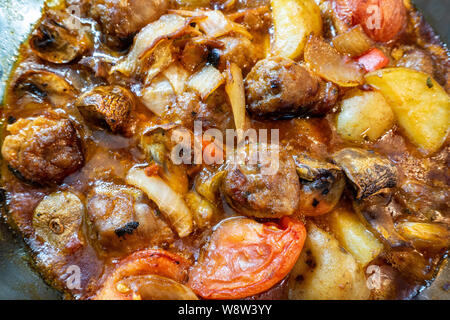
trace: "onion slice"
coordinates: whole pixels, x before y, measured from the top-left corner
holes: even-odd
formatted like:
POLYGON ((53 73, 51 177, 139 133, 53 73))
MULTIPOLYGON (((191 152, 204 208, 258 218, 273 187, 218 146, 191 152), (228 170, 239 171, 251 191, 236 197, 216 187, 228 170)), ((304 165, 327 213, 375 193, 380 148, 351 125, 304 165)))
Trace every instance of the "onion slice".
POLYGON ((177 95, 181 95, 184 91, 185 85, 189 75, 188 71, 179 63, 172 63, 163 73, 163 74, 169 81, 173 88, 173 89, 177 95))
POLYGON ((361 55, 369 50, 374 44, 372 40, 367 36, 361 26, 358 25, 344 33, 337 36, 333 40, 333 46, 341 53, 350 55, 352 57, 356 57, 361 55))
POLYGON ((327 43, 321 39, 313 35, 310 37, 305 49, 304 57, 310 68, 316 73, 327 80, 331 81, 343 87, 352 87, 357 86, 363 83, 363 70, 359 65, 348 57, 342 55, 327 43))
POLYGON ((235 126, 237 130, 244 130, 245 128, 246 111, 245 108, 245 93, 242 73, 240 68, 236 64, 232 63, 228 65, 227 74, 227 78, 225 86, 225 90, 228 95, 231 104, 234 117, 235 126))
POLYGON ((171 189, 167 183, 158 176, 147 176, 142 168, 133 168, 127 173, 126 180, 127 183, 140 189, 147 194, 150 199, 155 202, 158 207, 168 219, 180 238, 185 237, 192 233, 193 229, 193 217, 182 196, 171 189))
POLYGON ((161 116, 166 110, 168 106, 176 102, 176 96, 171 84, 164 76, 159 76, 153 80, 150 86, 144 88, 141 92, 142 96, 141 99, 145 106, 156 115, 161 116))
POLYGON ((154 274, 149 274, 147 275, 142 275, 127 277, 119 283, 119 286, 125 286, 125 288, 130 288, 132 291, 138 293, 135 295, 143 300, 198 300, 198 298, 192 290, 186 286, 176 281, 169 278, 154 274))
POLYGON ((224 83, 225 79, 220 71, 210 65, 206 65, 198 72, 191 76, 188 81, 187 85, 194 90, 201 96, 202 100, 204 100, 214 91, 221 85, 224 83))
POLYGON ((252 36, 245 27, 231 20, 224 15, 221 11, 215 10, 198 10, 194 11, 182 10, 174 10, 170 11, 182 16, 191 17, 207 16, 206 17, 197 23, 201 31, 203 31, 206 35, 210 37, 217 38, 228 34, 234 32, 242 35, 252 40, 252 36))
POLYGON ((151 65, 147 68, 143 68, 146 70, 141 70, 146 73, 144 84, 148 84, 152 82, 153 79, 165 69, 173 63, 175 59, 174 55, 172 51, 172 41, 168 40, 163 40, 157 45, 151 55, 150 61, 152 61, 151 65))
POLYGON ((167 14, 169 15, 164 15, 158 20, 149 24, 140 31, 136 36, 130 52, 123 58, 111 69, 111 73, 118 72, 128 76, 133 73, 141 71, 138 70, 141 66, 140 60, 151 54, 158 44, 165 39, 173 39, 178 38, 187 33, 192 33, 194 29, 190 27, 189 23, 192 23, 192 19, 187 19, 175 14, 167 14))

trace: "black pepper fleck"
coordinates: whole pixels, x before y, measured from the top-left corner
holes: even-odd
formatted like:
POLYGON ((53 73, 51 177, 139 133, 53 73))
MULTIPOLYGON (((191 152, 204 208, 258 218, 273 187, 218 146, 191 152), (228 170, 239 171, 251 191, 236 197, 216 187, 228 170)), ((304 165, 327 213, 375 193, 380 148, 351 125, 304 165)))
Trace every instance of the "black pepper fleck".
POLYGON ((116 235, 120 238, 121 237, 122 237, 126 234, 130 234, 130 236, 137 227, 138 229, 139 223, 139 222, 134 221, 126 224, 122 227, 115 230, 116 235))
POLYGON ((312 204, 313 207, 317 207, 317 206, 320 202, 316 199, 314 197, 312 204))

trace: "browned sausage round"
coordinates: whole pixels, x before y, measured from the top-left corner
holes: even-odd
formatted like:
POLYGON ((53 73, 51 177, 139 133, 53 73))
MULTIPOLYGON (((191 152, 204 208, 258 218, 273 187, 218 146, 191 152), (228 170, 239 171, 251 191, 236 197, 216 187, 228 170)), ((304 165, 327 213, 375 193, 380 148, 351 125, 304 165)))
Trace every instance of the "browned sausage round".
POLYGON ((2 153, 3 157, 8 164, 10 168, 16 175, 24 180, 44 185, 51 183, 60 183, 68 175, 74 172, 83 165, 84 160, 79 136, 69 120, 65 119, 51 119, 44 116, 41 116, 34 119, 21 119, 6 128, 11 133, 5 139, 2 148, 2 153))
POLYGON ((301 111, 302 107, 307 106, 313 103, 319 91, 319 81, 300 65, 292 60, 281 58, 270 58, 259 61, 253 68, 247 76, 245 80, 245 85, 247 108, 250 114, 262 117, 279 117, 285 115, 293 115, 301 111))
POLYGON ((300 185, 293 159, 284 155, 280 150, 278 160, 274 159, 277 163, 276 170, 271 170, 263 171, 266 161, 262 161, 255 164, 248 162, 245 163, 239 162, 230 166, 222 184, 221 190, 224 197, 230 206, 238 212, 250 216, 261 218, 278 218, 283 216, 292 215, 296 210, 299 204, 300 194, 300 185))
POLYGON ((121 38, 125 38, 137 32, 146 25, 158 19, 166 10, 168 6, 168 1, 160 0, 94 0, 92 5, 91 12, 92 17, 101 23, 104 31, 108 34, 113 36, 117 36, 121 38))

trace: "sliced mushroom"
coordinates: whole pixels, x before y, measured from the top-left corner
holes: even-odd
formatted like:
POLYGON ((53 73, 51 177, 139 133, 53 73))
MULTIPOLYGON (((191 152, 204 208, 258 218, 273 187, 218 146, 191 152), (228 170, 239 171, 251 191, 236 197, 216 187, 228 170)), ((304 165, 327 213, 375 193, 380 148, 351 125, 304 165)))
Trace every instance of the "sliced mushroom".
POLYGON ((81 247, 84 241, 80 229, 84 212, 84 206, 80 199, 74 194, 70 192, 56 192, 45 197, 35 209, 33 217, 32 224, 38 238, 56 250, 67 250, 72 252, 81 247))
POLYGON ((63 11, 47 11, 44 17, 38 26, 31 35, 29 42, 31 48, 38 57, 46 61, 57 64, 61 64, 68 63, 80 56, 91 46, 92 42, 88 35, 86 27, 82 26, 80 21, 75 17, 63 11))
POLYGON ((54 106, 64 105, 76 96, 77 90, 62 76, 51 71, 37 70, 31 70, 22 74, 15 82, 13 91, 17 99, 19 99, 27 95, 31 95, 32 97, 41 101, 48 101, 54 106))
POLYGON ((189 134, 189 131, 175 125, 167 125, 163 126, 158 126, 148 129, 141 137, 141 146, 147 156, 150 165, 155 165, 159 167, 158 173, 170 186, 174 191, 184 195, 188 190, 188 179, 186 166, 181 162, 176 164, 173 162, 174 158, 172 155, 179 156, 178 160, 182 160, 183 152, 188 152, 190 157, 190 144, 184 146, 184 149, 174 149, 184 145, 181 143, 177 145, 177 136, 181 139, 183 138, 185 134, 189 134))
POLYGON ((222 170, 214 172, 209 172, 208 170, 204 169, 196 176, 194 185, 196 192, 211 202, 216 202, 219 191, 220 186, 226 174, 226 170, 222 170))
POLYGON ((295 156, 294 159, 296 166, 297 173, 300 178, 300 199, 299 212, 305 215, 312 216, 324 214, 332 210, 339 201, 343 192, 345 185, 344 175, 341 169, 333 164, 303 156, 295 156))
POLYGON ((365 200, 358 201, 354 201, 354 207, 361 220, 384 244, 387 251, 387 257, 390 263, 401 272, 416 280, 422 281, 431 279, 433 275, 433 266, 430 260, 414 248, 413 243, 398 233, 394 225, 393 215, 397 216, 401 214, 399 205, 393 201, 391 195, 383 195, 379 194, 371 197, 365 200))
POLYGON ((430 186, 413 179, 408 179, 399 186, 399 191, 395 195, 397 200, 408 209, 410 213, 411 213, 419 219, 431 222, 438 222, 450 225, 450 216, 446 213, 450 212, 450 191, 447 187, 430 186))
POLYGON ((213 221, 215 220, 217 214, 217 210, 214 204, 209 201, 194 191, 191 191, 186 194, 185 199, 186 203, 193 215, 193 217, 197 227, 202 229, 211 226, 213 221))
POLYGON ((133 94, 128 90, 120 86, 112 85, 114 86, 99 86, 84 94, 77 100, 76 105, 85 119, 100 126, 109 128, 113 133, 124 132, 127 128, 128 121, 131 113, 135 106, 135 99, 133 94))
POLYGON ((354 207, 363 222, 390 248, 411 248, 411 244, 399 234, 397 232, 395 228, 392 213, 396 214, 400 214, 400 208, 395 202, 391 201, 391 195, 376 195, 365 200, 359 201, 354 201, 354 207))
POLYGON ((388 159, 376 153, 362 149, 354 148, 346 148, 339 151, 332 156, 333 161, 344 170, 346 175, 356 190, 356 197, 358 200, 363 199, 380 192, 385 189, 395 187, 397 183, 397 169, 388 159))

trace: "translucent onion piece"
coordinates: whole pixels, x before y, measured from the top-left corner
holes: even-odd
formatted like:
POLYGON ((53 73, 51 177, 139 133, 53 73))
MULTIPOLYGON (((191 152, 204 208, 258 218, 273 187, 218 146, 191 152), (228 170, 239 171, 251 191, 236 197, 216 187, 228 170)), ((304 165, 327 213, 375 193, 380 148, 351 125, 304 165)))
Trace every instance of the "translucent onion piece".
POLYGON ((178 63, 174 63, 168 67, 163 73, 164 75, 169 81, 172 86, 174 91, 178 95, 182 94, 184 91, 186 80, 188 79, 189 75, 188 71, 180 64, 178 63))
POLYGON ((133 168, 128 173, 126 179, 127 183, 140 189, 145 192, 150 199, 156 203, 156 204, 170 222, 173 227, 180 237, 185 237, 192 233, 193 229, 193 218, 181 195, 173 191, 166 182, 157 176, 147 176, 142 168, 133 168))
POLYGON ((192 290, 186 286, 172 279, 158 275, 152 274, 147 275, 133 276, 124 279, 118 283, 119 288, 128 288, 134 292, 136 298, 140 298, 143 300, 198 300, 198 298, 192 290))
POLYGON ((432 248, 438 250, 448 248, 450 245, 450 232, 449 228, 439 224, 435 223, 409 222, 402 222, 396 225, 396 230, 405 238, 412 241, 414 245, 420 249, 428 249, 432 248))
POLYGON ((245 120, 246 116, 245 105, 245 93, 242 73, 240 68, 236 64, 232 63, 228 66, 227 75, 227 79, 225 89, 229 97, 233 112, 235 125, 237 130, 245 130, 245 120))
POLYGON ((229 34, 230 32, 234 32, 242 35, 252 40, 252 36, 245 27, 239 24, 232 21, 224 15, 221 11, 213 10, 198 10, 194 11, 180 10, 173 10, 172 12, 179 14, 183 16, 191 17, 195 17, 206 16, 206 18, 198 22, 198 25, 201 31, 202 31, 208 36, 217 38, 229 34))
POLYGON ((199 22, 199 26, 201 30, 205 32, 208 36, 215 37, 219 37, 227 34, 233 31, 237 33, 241 34, 251 39, 252 37, 250 33, 246 29, 246 28, 228 19, 222 12, 218 11, 204 11, 203 13, 209 18, 199 22))
POLYGON ((357 24, 357 26, 351 29, 344 33, 337 36, 333 39, 333 45, 340 53, 347 54, 353 57, 359 56, 366 52, 373 46, 373 42, 365 33, 361 26, 357 24))
POLYGON ((141 93, 142 95, 141 99, 145 106, 151 111, 157 115, 160 116, 165 112, 168 106, 174 103, 176 98, 175 93, 171 84, 166 78, 161 76, 154 79, 150 86, 144 88, 141 93))
POLYGON ((343 87, 350 87, 357 86, 363 83, 363 71, 359 65, 347 57, 342 55, 327 43, 315 36, 311 36, 305 48, 305 60, 313 71, 322 77, 343 87))
POLYGON ((148 69, 144 66, 142 71, 145 72, 146 76, 144 83, 147 84, 151 83, 154 77, 155 77, 174 62, 175 58, 172 52, 172 41, 161 41, 156 47, 152 53, 149 60, 151 63, 148 69))
POLYGON ((187 85, 194 90, 201 96, 202 100, 204 100, 214 91, 221 85, 223 84, 225 80, 221 72, 212 66, 211 65, 207 65, 198 72, 191 76, 189 80, 187 85))
POLYGON ((116 72, 120 72, 128 76, 133 73, 135 73, 140 66, 140 60, 145 56, 149 55, 156 46, 158 44, 165 39, 170 39, 179 37, 183 35, 185 31, 189 30, 189 24, 191 21, 178 15, 172 14, 162 16, 159 20, 149 24, 140 31, 136 36, 131 51, 123 58, 111 69, 111 73, 116 72))

